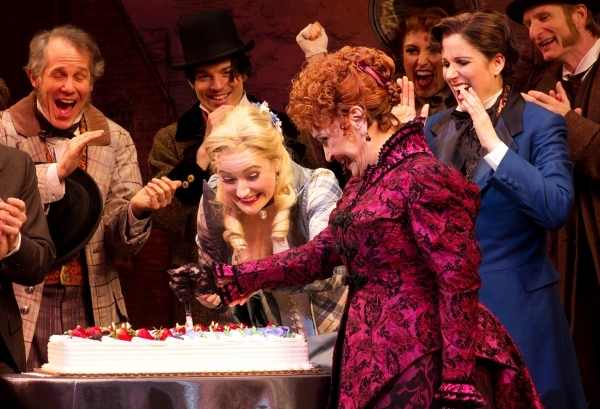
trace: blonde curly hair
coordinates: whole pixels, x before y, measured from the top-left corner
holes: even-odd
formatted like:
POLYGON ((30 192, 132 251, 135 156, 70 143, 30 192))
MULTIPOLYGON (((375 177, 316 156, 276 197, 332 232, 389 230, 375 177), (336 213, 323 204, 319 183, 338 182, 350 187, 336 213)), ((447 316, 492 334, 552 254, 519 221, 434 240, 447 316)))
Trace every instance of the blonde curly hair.
MULTIPOLYGON (((205 139, 204 146, 210 159, 210 166, 213 173, 217 172, 222 155, 245 150, 249 150, 264 157, 273 164, 279 160, 278 178, 273 197, 273 203, 276 213, 272 226, 271 238, 281 243, 287 235, 290 227, 290 210, 296 201, 296 193, 291 184, 293 178, 291 170, 291 157, 284 144, 284 137, 273 124, 270 116, 260 111, 258 107, 251 105, 238 105, 230 110, 220 122, 205 139)), ((223 235, 224 240, 230 243, 237 255, 246 250, 248 246, 245 239, 243 221, 244 214, 223 192, 219 180, 215 200, 217 204, 221 204, 225 231, 223 235)))

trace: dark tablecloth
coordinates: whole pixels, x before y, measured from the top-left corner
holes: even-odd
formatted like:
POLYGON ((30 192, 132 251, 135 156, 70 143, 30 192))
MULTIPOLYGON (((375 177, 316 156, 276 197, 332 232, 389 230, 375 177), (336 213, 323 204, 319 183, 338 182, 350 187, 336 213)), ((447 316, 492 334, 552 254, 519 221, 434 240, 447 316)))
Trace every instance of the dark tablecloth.
POLYGON ((325 373, 308 375, 218 376, 189 377, 185 376, 143 377, 42 377, 24 374, 0 376, 0 408, 5 409, 167 409, 194 409, 198 408, 223 409, 320 409, 326 407, 330 384, 330 374, 325 373))

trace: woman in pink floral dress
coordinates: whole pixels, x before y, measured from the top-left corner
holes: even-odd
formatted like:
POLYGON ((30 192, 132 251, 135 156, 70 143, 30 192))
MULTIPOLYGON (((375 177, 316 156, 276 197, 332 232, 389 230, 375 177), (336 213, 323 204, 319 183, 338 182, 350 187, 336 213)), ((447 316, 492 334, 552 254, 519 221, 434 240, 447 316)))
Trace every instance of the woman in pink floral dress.
MULTIPOLYGON (((233 305, 260 288, 271 289, 287 285, 298 285, 329 277, 335 266, 344 263, 347 270, 348 297, 334 355, 330 408, 438 408, 442 407, 531 408, 542 407, 517 348, 497 319, 478 302, 480 252, 474 234, 474 225, 479 206, 478 188, 458 172, 434 159, 424 139, 422 119, 418 118, 402 124, 390 111, 398 101, 397 87, 389 81, 395 67, 392 60, 380 51, 362 47, 346 47, 341 50, 307 66, 293 83, 288 112, 298 127, 310 131, 323 145, 327 160, 337 160, 353 175, 331 216, 329 226, 306 245, 263 259, 233 266, 215 262, 213 271, 195 271, 193 280, 203 292, 217 291, 213 278, 217 280, 221 298, 233 305)), ((405 78, 402 86, 413 87, 405 78)))

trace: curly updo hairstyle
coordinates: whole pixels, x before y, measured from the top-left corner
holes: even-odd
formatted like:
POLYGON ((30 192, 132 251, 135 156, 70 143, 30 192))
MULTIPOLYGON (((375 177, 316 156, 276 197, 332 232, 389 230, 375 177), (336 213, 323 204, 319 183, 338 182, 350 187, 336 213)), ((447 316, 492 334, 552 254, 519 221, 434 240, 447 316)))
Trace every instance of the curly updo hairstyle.
POLYGON ((359 106, 364 109, 369 127, 376 120, 380 130, 385 131, 398 126, 398 122, 392 114, 390 109, 399 102, 399 92, 397 84, 390 81, 395 70, 394 60, 381 51, 365 47, 353 47, 347 46, 338 51, 330 54, 323 59, 308 64, 296 77, 293 81, 287 112, 299 130, 312 131, 313 127, 320 129, 328 126, 337 118, 342 119, 342 128, 345 128, 344 118, 352 106, 359 106), (380 86, 374 77, 357 68, 359 63, 372 69, 385 79, 385 86, 380 86))
MULTIPOLYGON (((255 105, 238 105, 230 110, 221 121, 204 140, 204 145, 210 160, 210 165, 212 172, 217 173, 222 155, 234 152, 248 151, 263 156, 274 165, 278 160, 280 164, 278 171, 278 182, 275 186, 273 202, 276 212, 272 227, 271 237, 275 240, 280 241, 287 236, 290 226, 290 210, 296 201, 296 193, 291 184, 293 177, 291 169, 292 160, 284 145, 284 138, 271 122, 271 118, 260 111, 255 105)), ((230 243, 238 255, 248 247, 244 236, 243 219, 245 214, 223 193, 220 180, 217 185, 216 202, 223 205, 223 217, 225 228, 223 236, 226 241, 230 243)))

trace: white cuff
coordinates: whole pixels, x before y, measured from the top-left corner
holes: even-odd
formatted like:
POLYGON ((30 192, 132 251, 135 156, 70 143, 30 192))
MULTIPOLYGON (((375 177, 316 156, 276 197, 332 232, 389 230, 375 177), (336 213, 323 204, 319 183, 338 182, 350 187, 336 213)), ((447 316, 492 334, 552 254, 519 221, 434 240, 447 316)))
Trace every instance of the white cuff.
POLYGON ((495 171, 504 157, 508 150, 508 147, 502 142, 500 142, 493 151, 485 155, 484 159, 490 166, 495 171))
POLYGON ((48 166, 47 171, 45 191, 45 195, 42 199, 44 204, 55 202, 62 199, 65 194, 65 185, 64 181, 60 181, 57 174, 57 163, 53 163, 48 166))

